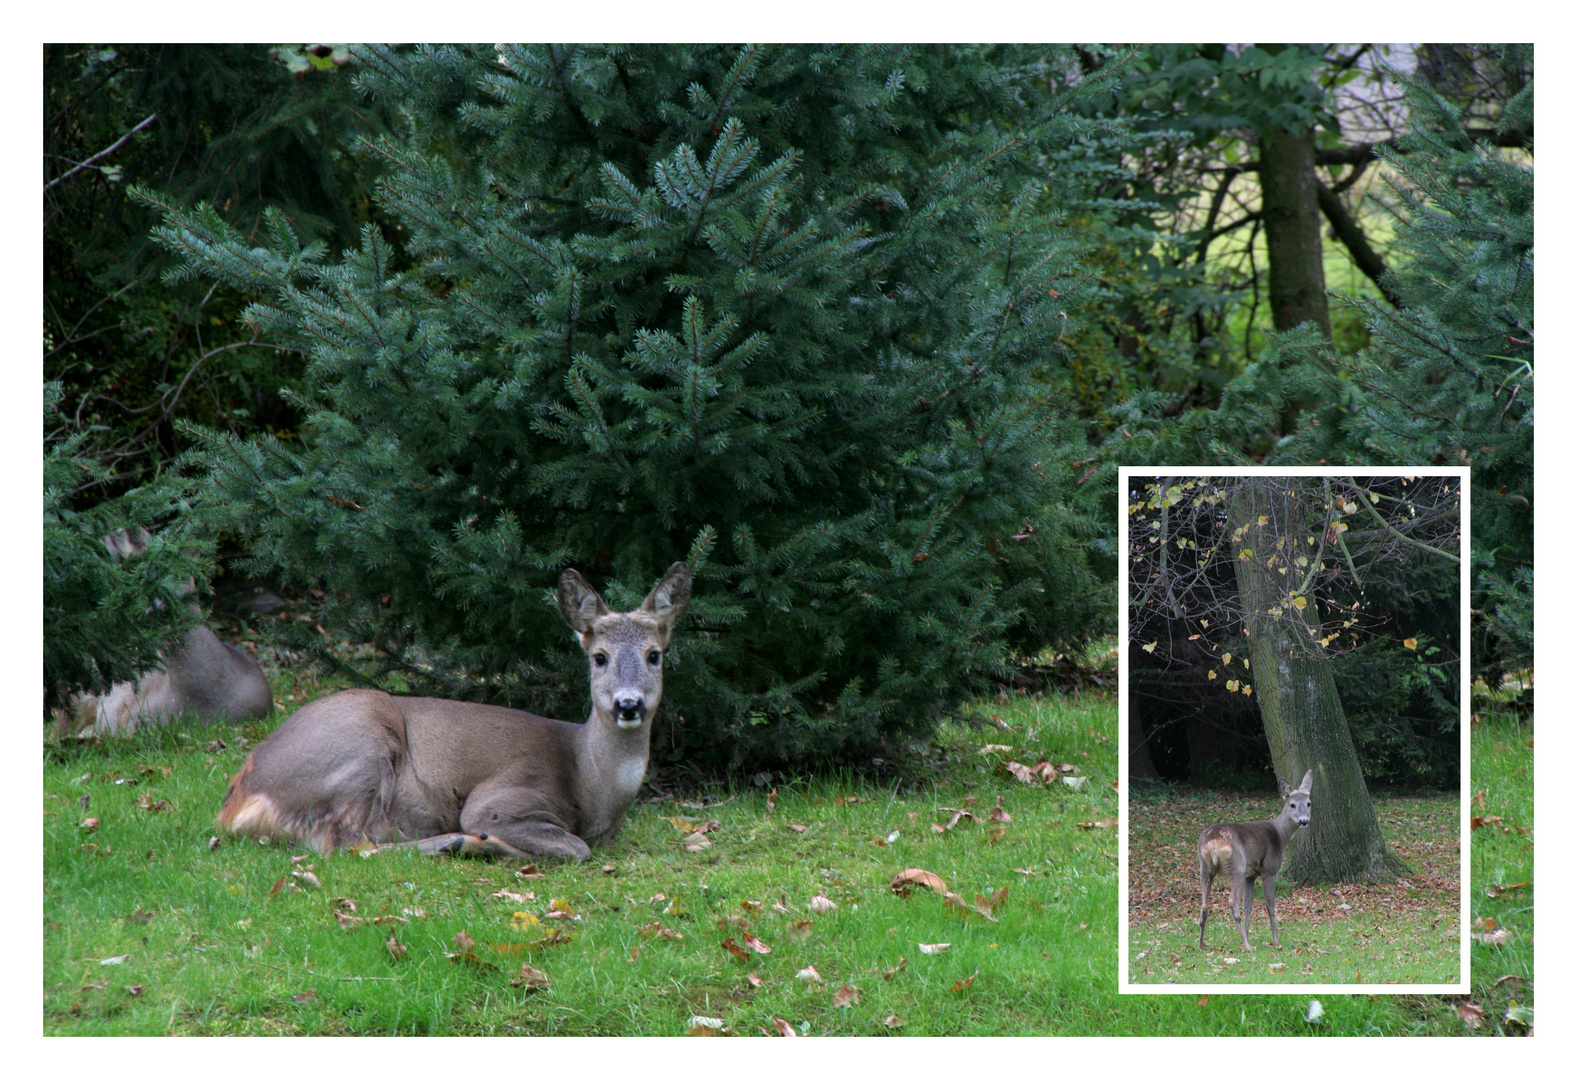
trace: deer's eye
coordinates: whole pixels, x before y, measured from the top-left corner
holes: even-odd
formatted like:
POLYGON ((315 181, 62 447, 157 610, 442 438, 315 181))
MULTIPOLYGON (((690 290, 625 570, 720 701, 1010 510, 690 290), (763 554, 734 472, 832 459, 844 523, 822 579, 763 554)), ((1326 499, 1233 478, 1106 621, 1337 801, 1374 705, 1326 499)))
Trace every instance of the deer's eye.
POLYGON ((658 650, 653 649, 647 655, 647 659, 648 663, 654 666, 659 665, 662 659, 662 653, 658 650))
POLYGON ((607 666, 608 661, 608 657, 606 653, 600 651, 593 654, 593 663, 599 668, 607 666))

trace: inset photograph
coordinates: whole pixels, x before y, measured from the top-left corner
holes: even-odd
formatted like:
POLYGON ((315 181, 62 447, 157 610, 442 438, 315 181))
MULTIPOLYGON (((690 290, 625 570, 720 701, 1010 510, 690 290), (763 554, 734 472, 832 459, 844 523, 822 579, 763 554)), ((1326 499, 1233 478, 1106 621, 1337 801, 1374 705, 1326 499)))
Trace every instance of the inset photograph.
POLYGON ((1452 992, 1467 986, 1466 776, 1467 470, 1222 469, 1173 474, 1123 469, 1126 568, 1122 657, 1123 872, 1127 885, 1121 917, 1120 984, 1124 993, 1334 990, 1452 992))

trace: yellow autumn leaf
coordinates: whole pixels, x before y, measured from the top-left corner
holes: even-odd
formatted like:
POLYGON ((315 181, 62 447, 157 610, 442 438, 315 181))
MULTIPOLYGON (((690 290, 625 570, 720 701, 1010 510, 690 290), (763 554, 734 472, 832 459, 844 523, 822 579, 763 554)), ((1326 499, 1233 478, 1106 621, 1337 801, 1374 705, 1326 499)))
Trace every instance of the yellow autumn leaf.
POLYGON ((1403 644, 1407 649, 1416 651, 1417 645, 1417 638, 1407 638, 1409 639, 1404 639, 1403 644))
POLYGON ((1222 662, 1227 665, 1230 665, 1232 660, 1232 654, 1230 652, 1222 654, 1222 662))
POLYGON ((532 913, 523 911, 515 911, 511 917, 511 928, 517 931, 525 932, 536 926, 540 925, 540 919, 532 913))
POLYGON ((1233 679, 1226 682, 1226 687, 1229 692, 1236 692, 1238 688, 1239 684, 1238 680, 1233 679))
POLYGON ((1242 693, 1246 696, 1252 696, 1252 687, 1246 683, 1242 687, 1242 693))
POLYGON ((1158 643, 1159 642, 1152 642, 1142 646, 1142 650, 1152 654, 1158 643))
POLYGON ((1291 604, 1300 611, 1305 610, 1307 603, 1307 598, 1300 596, 1292 597, 1291 604))
POLYGON ((1218 677, 1214 670, 1207 671, 1207 680, 1214 680, 1218 677))

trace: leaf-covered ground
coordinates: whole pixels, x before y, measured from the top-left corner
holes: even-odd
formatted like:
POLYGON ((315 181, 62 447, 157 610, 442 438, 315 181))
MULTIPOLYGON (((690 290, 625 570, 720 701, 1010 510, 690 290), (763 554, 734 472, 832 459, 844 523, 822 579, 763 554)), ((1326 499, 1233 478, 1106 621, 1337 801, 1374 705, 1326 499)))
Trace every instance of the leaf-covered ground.
POLYGON ((1277 911, 1282 947, 1272 947, 1262 889, 1258 887, 1248 932, 1255 951, 1245 952, 1229 913, 1229 885, 1219 877, 1212 890, 1205 950, 1198 948, 1199 884, 1195 844, 1201 830, 1212 822, 1269 819, 1277 808, 1270 797, 1195 790, 1168 797, 1135 798, 1130 806, 1129 871, 1129 979, 1133 982, 1263 985, 1322 983, 1446 985, 1461 979, 1459 811, 1455 797, 1377 796, 1376 806, 1387 841, 1415 872, 1391 882, 1300 887, 1284 879, 1277 883, 1277 911))

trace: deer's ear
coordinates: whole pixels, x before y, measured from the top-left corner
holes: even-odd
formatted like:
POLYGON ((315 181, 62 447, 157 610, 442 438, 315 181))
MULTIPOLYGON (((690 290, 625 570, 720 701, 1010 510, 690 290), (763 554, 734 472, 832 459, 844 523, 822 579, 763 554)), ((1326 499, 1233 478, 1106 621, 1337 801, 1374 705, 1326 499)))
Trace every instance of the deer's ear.
POLYGON ((661 580, 644 601, 642 610, 657 617, 662 626, 665 645, 675 626, 687 609, 691 594, 692 579, 687 566, 682 562, 674 562, 661 580))
POLYGON ((562 616, 571 629, 583 636, 591 633, 594 620, 603 615, 609 614, 609 610, 598 593, 592 588, 578 572, 568 568, 560 577, 558 589, 558 600, 562 616))
POLYGON ((1299 789, 1309 793, 1312 789, 1312 782, 1314 775, 1313 770, 1311 769, 1306 772, 1299 789))

